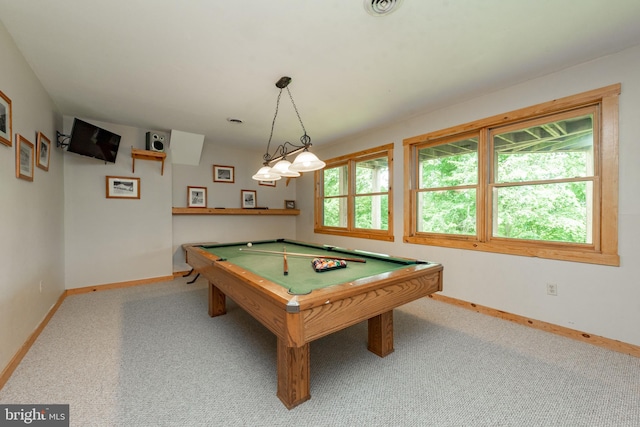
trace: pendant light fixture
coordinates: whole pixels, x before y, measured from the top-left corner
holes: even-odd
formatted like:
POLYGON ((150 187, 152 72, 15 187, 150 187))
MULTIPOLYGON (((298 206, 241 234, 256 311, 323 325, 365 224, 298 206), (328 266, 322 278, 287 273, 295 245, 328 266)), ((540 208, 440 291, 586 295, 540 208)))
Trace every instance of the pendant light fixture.
POLYGON ((263 157, 263 166, 252 178, 259 181, 269 181, 278 180, 284 177, 299 177, 301 172, 307 172, 322 169, 326 164, 309 151, 311 145, 311 139, 307 133, 288 86, 292 79, 286 76, 281 78, 275 83, 276 87, 280 89, 277 99, 276 109, 267 146, 266 151, 263 157), (300 138, 300 145, 294 144, 287 141, 280 145, 270 154, 270 144, 272 139, 281 96, 283 89, 286 89, 295 111, 303 131, 303 135, 300 138), (298 154, 293 163, 287 160, 287 156, 292 156, 298 154), (273 163, 273 167, 269 166, 273 163))

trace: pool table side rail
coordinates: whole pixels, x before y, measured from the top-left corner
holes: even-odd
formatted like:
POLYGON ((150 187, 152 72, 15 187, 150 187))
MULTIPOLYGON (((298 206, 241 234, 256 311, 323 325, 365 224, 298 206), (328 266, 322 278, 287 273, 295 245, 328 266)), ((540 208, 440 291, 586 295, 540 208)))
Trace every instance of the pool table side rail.
MULTIPOLYGON (((195 246, 187 248, 189 264, 197 271, 202 274, 204 269, 211 270, 212 261, 218 268, 228 271, 230 275, 244 281, 251 287, 267 289, 274 304, 279 305, 284 309, 291 301, 295 301, 299 306, 299 310, 305 310, 324 305, 330 300, 336 300, 348 298, 370 291, 379 289, 389 284, 408 281, 432 272, 442 274, 443 265, 433 263, 423 264, 411 264, 404 268, 367 277, 340 284, 318 289, 306 295, 291 295, 286 288, 232 263, 224 261, 219 261, 220 257, 199 247, 195 246)), ((438 291, 442 291, 442 279, 440 282, 438 291)))
MULTIPOLYGON (((372 252, 339 247, 331 245, 324 245, 288 239, 271 239, 251 242, 256 246, 256 250, 262 243, 274 243, 291 244, 316 249, 321 252, 330 252, 344 254, 354 257, 377 259, 399 264, 429 264, 429 262, 411 258, 393 256, 372 252)), ((234 242, 232 243, 222 243, 196 244, 190 246, 200 246, 206 249, 211 249, 215 252, 216 247, 246 246, 246 242, 234 242)), ((330 256, 319 254, 321 256, 330 258, 330 256)))
POLYGON ((188 263, 198 272, 212 281, 209 275, 214 271, 218 269, 224 270, 234 277, 247 283, 247 285, 255 288, 266 289, 276 304, 285 306, 292 297, 286 288, 278 284, 266 279, 215 254, 198 246, 186 247, 188 263))

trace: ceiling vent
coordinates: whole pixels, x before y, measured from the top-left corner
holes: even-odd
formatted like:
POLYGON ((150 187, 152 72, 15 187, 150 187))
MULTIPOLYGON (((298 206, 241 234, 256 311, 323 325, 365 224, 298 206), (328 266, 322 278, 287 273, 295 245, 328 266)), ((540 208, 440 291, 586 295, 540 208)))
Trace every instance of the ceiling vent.
POLYGON ((402 0, 364 0, 364 6, 366 11, 373 16, 382 16, 387 15, 398 9, 402 2, 402 0))

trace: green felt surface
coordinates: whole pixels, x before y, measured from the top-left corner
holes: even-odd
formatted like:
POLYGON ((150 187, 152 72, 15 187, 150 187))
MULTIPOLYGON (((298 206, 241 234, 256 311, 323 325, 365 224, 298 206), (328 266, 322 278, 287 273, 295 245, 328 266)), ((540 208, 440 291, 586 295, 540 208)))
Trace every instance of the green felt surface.
POLYGON ((343 249, 329 250, 322 246, 308 245, 292 241, 270 241, 266 242, 253 242, 252 247, 248 247, 246 243, 238 244, 216 245, 202 246, 207 251, 286 288, 293 294, 307 294, 317 289, 347 282, 403 268, 416 263, 418 261, 356 251, 348 251, 343 249), (252 250, 259 250, 295 253, 311 254, 326 258, 333 256, 365 259, 366 263, 347 261, 347 267, 323 272, 316 272, 312 267, 312 257, 287 256, 289 274, 284 276, 284 264, 282 255, 265 253, 249 252, 252 250))

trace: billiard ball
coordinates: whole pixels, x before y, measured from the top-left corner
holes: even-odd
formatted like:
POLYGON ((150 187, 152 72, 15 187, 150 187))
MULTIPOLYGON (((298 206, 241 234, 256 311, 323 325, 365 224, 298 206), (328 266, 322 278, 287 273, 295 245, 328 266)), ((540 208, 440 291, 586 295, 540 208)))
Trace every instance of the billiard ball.
POLYGON ((252 247, 252 243, 247 243, 248 248, 249 247, 252 247))

